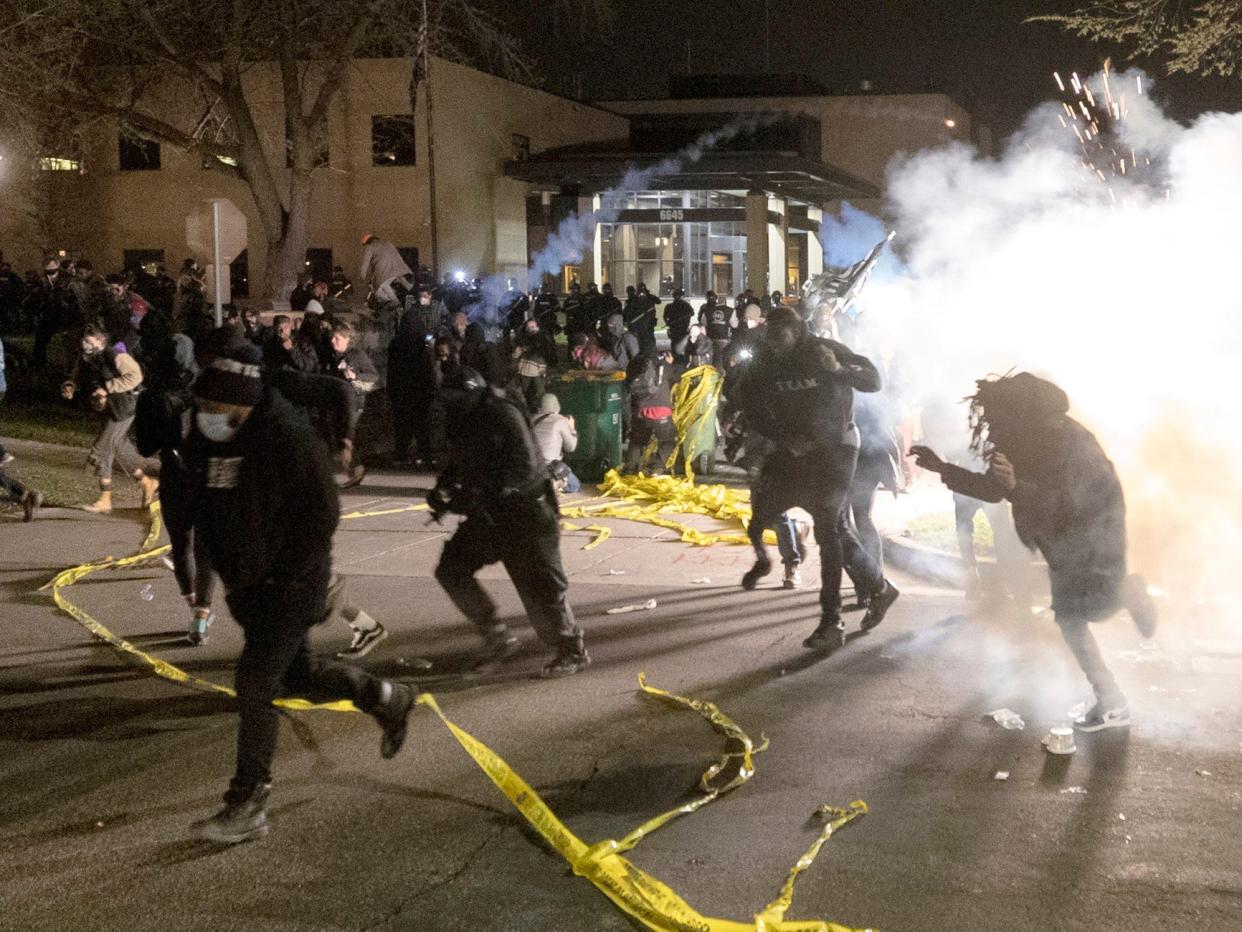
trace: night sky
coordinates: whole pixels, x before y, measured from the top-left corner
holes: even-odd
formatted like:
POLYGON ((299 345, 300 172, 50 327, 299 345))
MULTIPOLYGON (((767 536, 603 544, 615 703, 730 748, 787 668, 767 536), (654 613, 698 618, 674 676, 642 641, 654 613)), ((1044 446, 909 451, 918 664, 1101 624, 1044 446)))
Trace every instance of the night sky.
MULTIPOLYGON (((1113 52, 1118 66, 1127 64, 1117 50, 1084 42, 1049 24, 1024 24, 1026 16, 1074 6, 1061 0, 1009 3, 997 0, 770 0, 772 72, 806 74, 832 90, 847 90, 868 78, 880 92, 940 91, 950 94, 1001 137, 1015 130, 1030 107, 1057 93, 1051 71, 1091 73, 1113 52)), ((687 73, 687 41, 694 72, 761 74, 764 69, 764 0, 617 0, 618 22, 612 36, 580 35, 576 23, 546 17, 534 42, 549 89, 575 96, 576 81, 587 99, 662 97, 667 95, 669 75, 687 73)), ((1147 63, 1147 71, 1162 80, 1155 94, 1180 121, 1210 109, 1242 110, 1242 79, 1164 77, 1159 64, 1147 63)))

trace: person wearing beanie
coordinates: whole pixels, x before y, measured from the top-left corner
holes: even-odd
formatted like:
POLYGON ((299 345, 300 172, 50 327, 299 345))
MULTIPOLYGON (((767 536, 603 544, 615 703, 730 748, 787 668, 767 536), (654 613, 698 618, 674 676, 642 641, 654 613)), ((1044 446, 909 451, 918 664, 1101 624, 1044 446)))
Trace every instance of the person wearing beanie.
POLYGON ((739 381, 736 394, 749 430, 757 433, 771 446, 751 487, 752 519, 747 529, 757 560, 741 581, 748 591, 772 571, 763 534, 789 509, 799 506, 811 514, 821 555, 820 624, 803 643, 810 649, 831 652, 845 643, 840 594, 844 564, 869 606, 860 626, 866 632, 880 623, 899 594, 840 518, 857 461, 860 436, 853 420, 853 392, 878 392, 881 378, 872 362, 840 343, 811 336, 795 309, 783 305, 772 310, 754 355, 739 381))
POLYGON ((1095 695, 1095 705, 1073 723, 1083 733, 1130 726, 1127 701, 1104 660, 1088 624, 1108 619, 1125 607, 1143 638, 1151 638, 1158 620, 1143 577, 1127 574, 1124 494, 1114 468, 1092 433, 1068 416, 1069 402, 1063 389, 1025 371, 1015 375, 977 381, 977 392, 971 399, 972 450, 989 464, 986 473, 977 473, 946 463, 926 445, 910 448, 918 466, 937 473, 951 490, 986 502, 1010 501, 1017 533, 1026 547, 1039 550, 1048 564, 1055 621, 1095 695))
POLYGON ((532 427, 536 443, 548 467, 557 490, 572 494, 580 490, 581 482, 563 460, 564 454, 574 452, 579 444, 574 417, 561 414, 559 399, 555 394, 548 392, 541 397, 538 415, 533 419, 532 427))
POLYGON ((262 837, 268 833, 266 810, 279 717, 273 702, 282 692, 312 694, 317 697, 347 699, 374 718, 382 729, 381 755, 392 758, 404 742, 413 696, 409 687, 377 678, 357 668, 312 656, 308 642, 310 628, 336 614, 329 600, 333 535, 339 520, 339 505, 328 454, 307 420, 276 389, 264 386, 254 355, 213 359, 194 384, 192 425, 186 444, 186 459, 193 482, 192 522, 224 587, 230 611, 243 630, 244 644, 235 675, 239 721, 237 766, 219 813, 191 825, 193 837, 226 845, 262 837))

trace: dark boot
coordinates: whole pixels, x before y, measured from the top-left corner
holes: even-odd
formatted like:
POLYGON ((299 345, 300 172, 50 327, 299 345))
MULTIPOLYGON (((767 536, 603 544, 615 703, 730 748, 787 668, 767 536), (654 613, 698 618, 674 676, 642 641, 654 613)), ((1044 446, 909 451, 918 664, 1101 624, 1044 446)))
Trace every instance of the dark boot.
POLYGON ((839 618, 835 619, 824 618, 808 638, 804 640, 803 646, 809 649, 830 653, 842 647, 845 642, 845 633, 843 624, 839 618))
POLYGON ((591 660, 585 649, 582 638, 562 638, 556 656, 543 667, 541 675, 545 678, 557 678, 572 675, 589 667, 591 660))
POLYGON ((405 741, 409 714, 414 704, 414 696, 409 687, 402 684, 385 681, 382 685, 381 701, 371 713, 383 731, 381 743, 381 754, 383 758, 390 759, 398 753, 405 741))
POLYGON ((508 629, 503 625, 499 625, 491 630, 485 637, 485 643, 477 661, 472 666, 470 672, 474 674, 487 674, 493 672, 507 659, 517 653, 520 648, 520 642, 518 638, 509 634, 508 629))
POLYGON ((770 574, 772 570, 772 566, 770 561, 766 559, 757 559, 752 568, 745 573, 741 582, 742 588, 747 591, 753 590, 760 579, 770 574))
POLYGON ((864 631, 869 631, 881 623, 889 609, 899 596, 899 590, 890 582, 886 580, 883 588, 871 596, 867 611, 860 623, 860 628, 864 631))
POLYGON ((271 784, 263 783, 254 788, 242 798, 234 801, 227 801, 223 809, 212 817, 194 822, 190 828, 191 837, 221 845, 230 845, 265 837, 269 830, 265 808, 271 784))

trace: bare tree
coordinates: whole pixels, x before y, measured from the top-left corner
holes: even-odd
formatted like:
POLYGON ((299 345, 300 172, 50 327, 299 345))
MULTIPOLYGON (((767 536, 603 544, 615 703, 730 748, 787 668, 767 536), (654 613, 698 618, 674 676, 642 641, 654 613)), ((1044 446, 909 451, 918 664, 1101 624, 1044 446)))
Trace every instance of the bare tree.
MULTIPOLYGON (((414 93, 426 53, 480 67, 518 81, 535 82, 536 71, 506 17, 521 7, 481 0, 0 0, 0 112, 22 131, 13 133, 44 147, 64 146, 63 129, 82 135, 101 122, 115 125, 121 134, 164 144, 201 156, 204 165, 244 181, 252 196, 269 254, 264 290, 268 296, 287 294, 304 260, 313 174, 322 164, 320 145, 330 109, 344 82, 354 57, 409 57, 414 93), (252 72, 273 70, 283 112, 282 139, 265 138, 252 72)), ((600 20, 609 14, 608 0, 544 0, 600 20)))
POLYGON ((1090 40, 1116 42, 1138 57, 1149 57, 1165 60, 1169 73, 1236 75, 1242 61, 1242 4, 1234 0, 1200 0, 1196 2, 1181 0, 1111 0, 1088 4, 1070 13, 1035 16, 1032 20, 1058 23, 1070 32, 1090 40))

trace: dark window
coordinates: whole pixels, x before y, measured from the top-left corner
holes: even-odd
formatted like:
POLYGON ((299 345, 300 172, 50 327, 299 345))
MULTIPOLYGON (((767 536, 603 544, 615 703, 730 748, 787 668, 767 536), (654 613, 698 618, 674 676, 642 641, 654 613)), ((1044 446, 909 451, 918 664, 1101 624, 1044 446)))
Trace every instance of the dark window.
POLYGON ((240 298, 249 298, 248 274, 249 276, 247 250, 242 250, 229 266, 230 282, 230 293, 234 301, 240 298))
POLYGON ((121 171, 141 171, 158 170, 161 166, 161 147, 159 143, 146 140, 121 136, 119 140, 119 166, 121 171))
POLYGON ((331 248, 308 248, 306 252, 305 270, 312 274, 314 282, 330 282, 332 278, 332 270, 333 264, 331 248))
POLYGON ((389 116, 372 116, 372 144, 373 164, 377 166, 413 166, 416 162, 415 135, 415 118, 411 115, 393 115, 389 116))
POLYGON ((154 275, 158 267, 165 264, 165 254, 163 249, 124 249, 123 254, 123 268, 127 271, 143 270, 149 274, 154 275))

